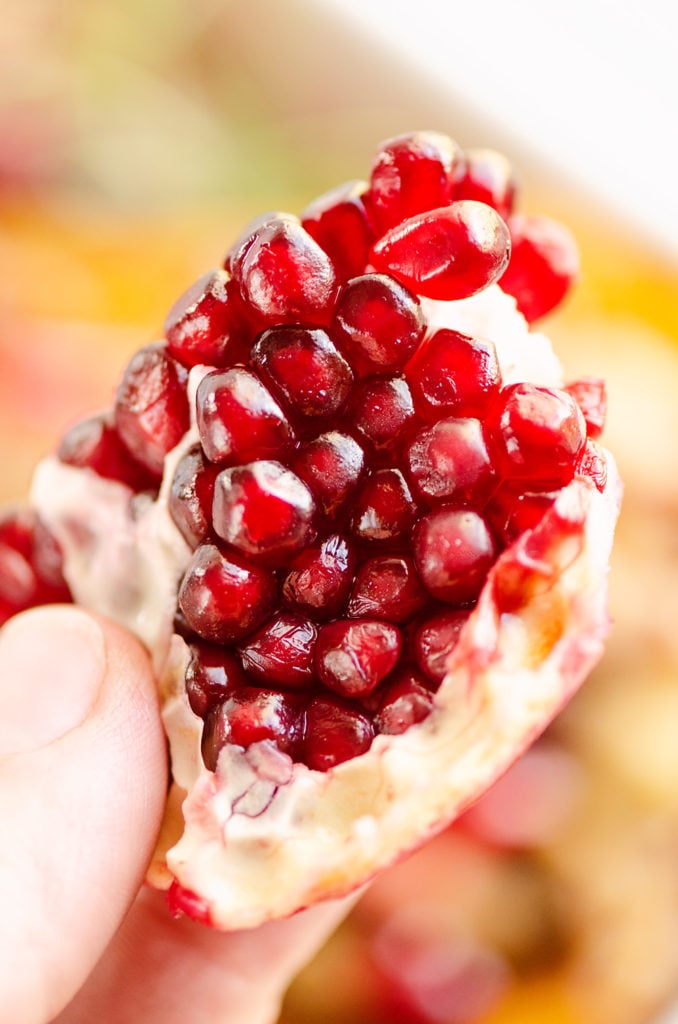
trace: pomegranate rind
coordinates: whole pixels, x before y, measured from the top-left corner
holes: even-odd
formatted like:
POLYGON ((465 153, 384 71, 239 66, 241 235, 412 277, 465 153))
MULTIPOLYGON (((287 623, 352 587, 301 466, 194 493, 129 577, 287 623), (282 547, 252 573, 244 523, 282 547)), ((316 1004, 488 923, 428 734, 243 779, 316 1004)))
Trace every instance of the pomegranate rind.
MULTIPOLYGON (((225 747, 214 774, 199 766, 199 728, 195 734, 195 756, 187 758, 183 742, 184 783, 189 793, 183 807, 185 826, 181 840, 167 852, 167 866, 180 888, 198 896, 209 909, 210 924, 221 929, 245 928, 351 892, 444 827, 496 780, 545 728, 599 660, 609 628, 607 608, 607 570, 621 490, 613 459, 608 453, 608 485, 602 494, 582 478, 567 486, 537 528, 525 534, 499 558, 462 633, 429 717, 398 736, 379 735, 368 752, 325 773, 312 771, 263 744, 248 748, 225 747)), ((164 705, 169 734, 187 727, 180 671, 164 705)))

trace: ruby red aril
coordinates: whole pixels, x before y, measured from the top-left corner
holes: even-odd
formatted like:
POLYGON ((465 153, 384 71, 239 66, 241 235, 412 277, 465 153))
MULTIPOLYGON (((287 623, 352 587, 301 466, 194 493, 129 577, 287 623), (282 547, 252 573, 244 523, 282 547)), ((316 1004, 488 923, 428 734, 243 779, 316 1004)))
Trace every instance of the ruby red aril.
POLYGON ((396 666, 402 647, 402 636, 399 629, 393 624, 379 620, 361 619, 339 620, 320 626, 315 651, 315 659, 318 675, 323 684, 344 698, 364 697, 372 693, 375 688, 396 666))
POLYGON ((402 369, 416 349, 423 335, 425 327, 421 306, 418 298, 387 274, 368 274, 352 278, 342 287, 335 304, 331 327, 332 333, 359 374, 382 373, 402 369))
POLYGON ((291 562, 290 568, 282 583, 281 594, 284 602, 288 607, 316 620, 324 620, 336 616, 344 609, 355 573, 356 555, 348 539, 339 534, 332 534, 323 540, 309 546, 291 562))
POLYGON ((353 504, 352 529, 356 538, 362 541, 377 543, 405 543, 416 520, 418 509, 403 473, 397 469, 384 468, 372 471, 353 504))
POLYGON ((229 650, 217 645, 193 642, 190 646, 190 658, 185 674, 186 690, 191 708, 195 714, 204 719, 212 709, 221 703, 237 689, 248 685, 248 680, 238 658, 229 650))
POLYGON ((369 750, 375 735, 373 723, 368 716, 353 705, 339 697, 319 696, 310 701, 305 711, 305 727, 301 758, 311 769, 324 772, 369 750))
POLYGON ((277 396, 291 415, 298 417, 328 417, 338 412, 348 396, 353 382, 353 372, 324 330, 293 326, 284 326, 269 329, 260 335, 252 348, 251 360, 264 381, 277 396))
POLYGON ((314 657, 318 628, 312 621, 294 612, 283 611, 276 614, 237 647, 243 668, 252 679, 264 685, 280 687, 284 689, 303 689, 312 686, 315 681, 314 657))
POLYGON ((456 300, 469 297, 486 288, 500 278, 508 264, 511 251, 511 241, 507 225, 492 208, 474 200, 461 200, 405 220, 382 236, 372 247, 370 261, 379 272, 391 275, 414 292, 431 299, 456 300))
POLYGON ((451 508, 443 506, 421 518, 414 527, 413 538, 414 559, 422 582, 432 596, 444 602, 452 604, 463 604, 475 600, 497 555, 497 545, 485 519, 476 512, 451 508))
POLYGON ((123 442, 109 415, 104 414, 91 417, 76 424, 65 434, 60 443, 57 451, 58 457, 64 464, 82 468, 88 468, 101 477, 117 481, 126 485, 136 492, 157 489, 157 476, 134 458, 123 442))
POLYGON ((471 199, 485 203, 495 209, 505 221, 513 211, 516 198, 516 183, 512 165, 505 155, 495 150, 486 148, 466 149, 463 160, 459 164, 453 183, 453 198, 457 200, 462 199, 471 199))
POLYGON ((329 191, 307 206, 301 216, 302 226, 330 257, 339 281, 344 281, 362 272, 368 261, 368 253, 373 240, 373 233, 369 223, 363 199, 367 184, 361 181, 350 181, 329 191))
POLYGON ((501 288, 515 298, 518 308, 530 323, 542 318, 563 301, 579 276, 580 266, 578 250, 575 240, 565 226, 547 217, 539 215, 514 214, 508 221, 511 238, 511 260, 501 279, 501 288))
POLYGON ((374 719, 376 731, 382 734, 395 735, 406 732, 411 726, 424 720, 432 711, 434 696, 426 680, 417 670, 407 665, 393 673, 389 686, 383 696, 374 719))
POLYGON ((446 415, 469 416, 484 416, 493 397, 498 394, 502 384, 501 373, 494 344, 487 339, 473 338, 452 330, 441 329, 429 335, 419 348, 406 368, 405 373, 417 412, 424 419, 436 419, 446 415))
POLYGON ((585 377, 565 385, 564 390, 571 395, 580 409, 586 424, 587 436, 594 439, 600 438, 605 424, 607 405, 607 399, 605 382, 599 377, 585 377))
POLYGON ((429 598, 419 579, 413 560, 407 556, 385 555, 374 557, 362 563, 356 574, 347 608, 348 616, 359 618, 375 618, 398 624, 407 622, 428 603, 429 598))
POLYGON ((212 534, 212 513, 215 479, 220 470, 219 466, 207 460, 200 445, 196 444, 190 448, 177 464, 168 497, 168 509, 173 521, 190 547, 194 548, 212 534))
POLYGON ((522 533, 538 525, 545 513, 553 504, 557 497, 558 491, 525 491, 520 483, 505 482, 494 493, 486 511, 487 516, 496 536, 504 543, 509 544, 522 533))
POLYGON ((172 357, 188 367, 196 365, 221 366, 247 356, 247 333, 235 284, 231 282, 227 273, 221 269, 215 269, 202 276, 174 303, 165 321, 164 330, 168 351, 172 357))
POLYGON ((457 645, 462 630, 468 621, 470 613, 470 609, 456 609, 439 606, 439 610, 426 614, 418 620, 412 632, 410 643, 413 658, 417 666, 430 685, 437 686, 441 683, 446 673, 448 660, 457 645))
POLYGON ((370 184, 365 200, 369 215, 379 234, 416 214, 446 205, 450 199, 453 174, 462 153, 455 142, 443 134, 431 130, 400 135, 385 141, 378 150, 371 169, 370 184))
POLYGON ((608 474, 607 461, 598 444, 595 441, 588 439, 580 455, 576 469, 577 474, 589 479, 601 495, 605 490, 608 480, 608 474))
POLYGON ((493 491, 495 474, 480 419, 468 418, 446 418, 421 429, 408 446, 405 455, 406 463, 416 496, 422 502, 432 504, 444 502, 462 506, 482 507, 493 491))
POLYGON ((201 751, 206 767, 213 772, 216 768, 219 753, 227 743, 234 744, 245 748, 255 743, 269 741, 285 753, 294 754, 296 746, 300 741, 303 727, 302 704, 297 696, 270 689, 245 686, 236 690, 207 714, 203 733, 201 751))
POLYGON ((374 455, 393 456, 393 452, 401 448, 406 438, 415 424, 414 407, 407 382, 402 376, 371 377, 359 383, 354 389, 351 409, 353 426, 369 451, 374 455))
POLYGON ((292 460, 294 471, 306 483, 313 494, 317 505, 327 517, 334 517, 345 508, 354 495, 362 477, 365 463, 365 453, 359 444, 350 434, 337 431, 331 431, 320 435, 299 447, 292 460))
POLYGON ((6 512, 0 516, 0 625, 12 616, 33 606, 56 602, 70 602, 72 597, 61 571, 61 553, 55 540, 34 513, 22 509, 6 512))

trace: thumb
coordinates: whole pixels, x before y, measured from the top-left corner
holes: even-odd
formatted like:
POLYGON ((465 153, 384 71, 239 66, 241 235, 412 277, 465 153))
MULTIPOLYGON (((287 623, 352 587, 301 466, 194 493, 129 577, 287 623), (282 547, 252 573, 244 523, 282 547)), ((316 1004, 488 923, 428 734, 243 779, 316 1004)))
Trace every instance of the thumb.
POLYGON ((21 1024, 37 1024, 53 1018, 78 990, 104 950, 138 891, 154 846, 166 792, 165 746, 150 663, 139 643, 117 627, 69 606, 35 609, 12 619, 0 633, 0 820, 3 824, 0 869, 0 947, 3 951, 0 979, 0 1002, 8 1019, 21 1024))

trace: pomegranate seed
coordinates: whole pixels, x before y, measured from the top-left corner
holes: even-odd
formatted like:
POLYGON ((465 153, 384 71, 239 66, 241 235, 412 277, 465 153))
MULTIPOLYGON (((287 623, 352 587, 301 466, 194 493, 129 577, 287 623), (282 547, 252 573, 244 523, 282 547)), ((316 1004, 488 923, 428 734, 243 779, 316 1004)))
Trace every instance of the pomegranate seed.
POLYGON ((195 365, 222 366, 246 357, 247 345, 247 335, 236 288, 223 270, 217 269, 205 274, 174 303, 165 321, 164 330, 169 353, 185 366, 191 367, 195 365))
POLYGON ((429 598, 419 579, 412 559, 402 556, 383 555, 368 559, 359 568, 354 581, 348 606, 348 616, 352 618, 367 618, 383 620, 398 624, 407 622, 428 603, 429 598))
POLYGON ((272 741, 280 751, 293 755, 302 735, 302 703, 297 695, 256 687, 244 687, 235 691, 220 704, 209 712, 204 725, 201 749, 204 762, 209 771, 215 771, 219 753, 228 742, 246 748, 255 742, 272 741))
POLYGON ((522 533, 537 526, 546 512, 553 505, 558 492, 550 491, 531 492, 522 490, 519 484, 505 483, 494 493, 485 513, 497 536, 506 543, 510 543, 522 533))
POLYGON ((401 651, 402 641, 400 630, 393 624, 377 620, 355 619, 351 620, 338 620, 321 626, 318 633, 315 656, 317 673, 322 683, 343 697, 363 697, 371 693, 396 665, 401 651))
POLYGON ((274 575, 265 568, 254 565, 234 552, 223 554, 215 545, 205 544, 198 547, 185 574, 179 590, 179 605, 190 628, 202 638, 217 644, 227 644, 237 642, 262 623, 273 612, 276 596, 276 585, 274 575))
POLYGON ((135 459, 139 462, 158 480, 162 477, 165 456, 177 445, 189 428, 190 420, 188 400, 186 392, 187 371, 168 355, 164 344, 154 344, 142 349, 134 356, 126 369, 116 395, 114 411, 115 426, 123 442, 135 459))
POLYGON ((586 377, 566 385, 564 390, 572 396, 582 411, 587 429, 587 435, 591 438, 597 439, 602 434, 605 424, 607 401, 605 382, 601 378, 591 377, 586 377))
POLYGON ((434 698, 423 677, 412 667, 404 667, 395 671, 390 678, 388 687, 383 697, 374 720, 375 729, 379 734, 403 734, 413 725, 425 719, 432 711, 434 698))
POLYGON ((374 737, 374 728, 369 718, 354 707, 337 697, 317 697, 310 701, 306 711, 306 721, 301 758, 308 767, 320 771, 327 771, 339 764, 360 755, 368 750, 374 737))
POLYGON ((332 534, 323 541, 308 548, 295 558, 282 586, 282 594, 287 606, 314 619, 326 619, 341 614, 345 607, 354 573, 356 557, 347 540, 339 534, 332 534))
POLYGON ((215 478, 219 471, 219 467, 207 461, 199 445, 195 445, 185 454, 176 467, 168 498, 168 509, 175 524, 188 544, 194 548, 211 534, 211 520, 215 478))
POLYGON ((517 307, 530 324, 550 312, 564 300, 579 275, 579 256, 576 243, 571 233, 562 225, 544 216, 516 214, 509 219, 512 249, 510 262, 500 281, 501 288, 516 299, 517 307))
POLYGON ((40 604, 71 601, 71 596, 62 574, 62 559, 60 550, 55 540, 36 516, 29 510, 6 511, 0 518, 0 624, 19 612, 40 604))
POLYGON ((371 261, 377 271, 390 274, 406 286, 419 294, 433 299, 452 300, 466 298, 486 288, 500 277, 508 264, 511 248, 509 232, 505 223, 490 206, 471 200, 460 200, 446 207, 429 211, 405 221, 389 231, 371 249, 371 261))
POLYGON ((406 368, 405 373, 417 412, 426 419, 435 419, 445 415, 470 416, 483 416, 491 401, 501 388, 501 374, 494 344, 484 339, 476 339, 448 329, 441 329, 432 334, 420 347, 406 368))
POLYGON ((340 282, 363 272, 367 262, 369 250, 373 237, 362 198, 367 185, 360 181, 350 181, 322 195, 307 207, 301 217, 302 226, 330 257, 340 282))
POLYGON ((605 488, 607 481, 607 462, 600 452, 596 443, 592 440, 588 440, 580 456, 576 470, 577 474, 589 478, 593 483, 598 491, 602 493, 605 488))
POLYGON ((423 335, 425 326, 419 299, 390 276, 383 274, 368 274, 350 279, 341 290, 335 306, 331 327, 332 334, 358 374, 395 371, 402 368, 413 354, 423 335))
POLYGON ((501 153, 491 149, 467 149, 458 171, 454 176, 453 195, 455 200, 467 199, 480 201, 493 207, 504 220, 512 213, 516 196, 516 184, 512 167, 510 161, 501 153))
POLYGON ((468 620, 470 613, 468 609, 451 609, 447 608, 426 617, 418 623, 414 632, 411 646, 414 658, 419 668, 426 678, 436 687, 440 685, 446 673, 449 656, 457 645, 461 631, 468 620))
POLYGON ((213 528, 219 536, 244 554, 256 560, 264 560, 267 564, 279 566, 293 553, 299 551, 310 537, 311 525, 315 512, 313 497, 307 486, 292 472, 276 461, 259 460, 248 464, 223 470, 216 478, 214 487, 213 528))
POLYGON ((266 324, 303 323, 318 325, 327 323, 336 288, 336 277, 330 258, 304 229, 296 218, 284 216, 265 221, 231 261, 233 276, 237 281, 243 299, 266 324))
POLYGON ((326 516, 331 517, 344 507, 354 495, 362 475, 365 458, 362 447, 349 435, 335 430, 321 435, 301 446, 292 460, 295 472, 310 488, 318 506, 326 516))
POLYGON ((63 436, 56 455, 62 463, 80 468, 88 468, 103 478, 115 480, 128 486, 136 492, 156 489, 157 477, 133 458, 121 439, 110 418, 104 414, 86 419, 75 425, 63 436))
POLYGON ((259 336, 252 349, 251 361, 265 381, 285 404, 290 412, 306 417, 328 417, 338 412, 348 396, 353 380, 353 373, 324 330, 292 326, 271 328, 259 336))
POLYGON ((203 718, 236 689, 247 685, 247 678, 237 658, 230 651, 219 646, 202 643, 191 643, 189 647, 191 657, 185 675, 186 688, 190 706, 195 714, 203 718))
POLYGON ((389 453, 401 447, 407 432, 414 422, 414 409, 410 392, 406 381, 400 377, 378 377, 364 380, 354 389, 352 404, 352 424, 373 453, 389 453))
POLYGON ((372 472, 362 488, 354 504, 352 527, 354 533, 359 539, 374 542, 387 542, 402 539, 408 534, 417 517, 417 508, 407 483, 402 473, 396 469, 380 469, 372 472))
POLYGON ((483 506, 493 487, 494 474, 481 422, 474 418, 447 418, 420 430, 406 450, 406 459, 409 475, 417 497, 426 502, 436 503, 443 501, 457 505, 483 506))
POLYGON ((450 198, 450 179, 461 152, 454 141, 441 133, 426 131, 397 136, 384 142, 378 150, 372 168, 366 202, 370 216, 380 233, 416 214, 446 205, 450 198))
POLYGON ((573 478, 577 462, 586 440, 586 426, 582 413, 572 396, 565 391, 541 387, 527 383, 519 383, 503 388, 493 411, 492 426, 498 469, 508 479, 527 481, 538 490, 567 484, 573 478))
POLYGON ((276 456, 293 443, 293 431, 281 408, 253 371, 236 365, 228 370, 217 370, 207 374, 200 382, 196 396, 198 432, 206 455, 213 462, 243 463, 256 459, 276 456))
POLYGON ((415 563, 424 586, 436 598, 449 604, 464 604, 476 599, 484 583, 487 574, 497 555, 496 545, 485 520, 478 513, 443 507, 420 519, 414 530, 413 541, 415 563))
POLYGON ((278 686, 284 688, 301 689, 311 686, 315 680, 314 655, 318 629, 313 622, 293 612, 279 612, 237 647, 244 668, 250 678, 258 683, 278 686))

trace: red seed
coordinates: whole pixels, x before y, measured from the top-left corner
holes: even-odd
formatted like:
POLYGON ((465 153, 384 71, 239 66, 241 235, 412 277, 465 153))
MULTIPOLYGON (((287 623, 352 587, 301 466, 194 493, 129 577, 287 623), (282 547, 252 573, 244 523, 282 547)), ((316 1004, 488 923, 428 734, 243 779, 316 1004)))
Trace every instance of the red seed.
POLYGON ((362 448, 350 435, 335 430, 321 435, 301 446, 292 460, 293 469, 307 485, 313 494, 317 505, 327 517, 333 517, 344 508, 355 493, 363 473, 365 458, 362 448))
POLYGON ((303 726, 303 706, 296 694, 284 694, 278 691, 256 687, 244 687, 237 690, 222 703, 209 712, 204 727, 201 748, 203 759, 208 770, 215 771, 220 750, 228 743, 247 748, 257 742, 268 741, 274 743, 278 749, 293 756, 301 739, 303 726))
POLYGON ((420 519, 414 530, 413 537, 414 558, 420 578, 427 589, 435 598, 450 604, 466 604, 476 599, 497 554, 497 547, 485 520, 477 512, 452 509, 443 507, 420 519))
POLYGON ((175 524, 188 544, 194 548, 211 534, 211 521, 215 479, 220 467, 207 461, 199 445, 194 445, 177 464, 168 497, 168 509, 175 524))
POLYGON ((349 698, 368 696, 396 665, 401 651, 402 641, 400 630, 390 623, 377 620, 354 619, 350 620, 338 620, 321 626, 318 634, 315 655, 317 673, 322 683, 341 696, 349 698))
POLYGON ((34 513, 28 509, 8 510, 0 516, 0 624, 19 612, 37 605, 59 602, 70 602, 72 598, 62 573, 62 555, 58 544, 34 513))
POLYGON ((574 399, 580 408, 586 422, 587 434, 590 438, 597 439, 602 434, 605 423, 607 404, 606 387, 603 379, 595 377, 585 377, 568 384, 564 388, 574 399))
POLYGON ((247 347, 247 331, 236 287, 223 270, 217 269, 206 273, 197 281, 174 303, 165 321, 164 330, 169 353, 185 366, 191 367, 195 365, 222 366, 246 357, 247 347))
POLYGON ((390 274, 413 291, 432 299, 455 300, 471 296, 492 284, 502 275, 508 263, 511 247, 509 232, 505 223, 490 206, 471 200, 460 200, 448 206, 412 217, 391 230, 375 243, 371 251, 371 262, 378 271, 390 274))
POLYGON ((338 412, 348 396, 353 380, 352 370, 324 330, 293 326, 284 326, 270 329, 261 334, 252 348, 251 360, 265 382, 284 404, 291 414, 303 417, 328 417, 338 412))
POLYGON ((368 274, 350 279, 342 288, 336 303, 331 324, 331 333, 358 374, 393 372, 404 367, 422 338, 426 326, 418 298, 387 274, 368 274))
POLYGON ((509 160, 500 152, 485 148, 467 149, 454 177, 453 196, 454 200, 467 199, 475 200, 491 205, 504 220, 512 213, 516 196, 516 183, 512 166, 509 160))
POLYGON ((557 496, 557 491, 525 491, 520 484, 507 482, 501 485, 495 493, 485 511, 486 516, 496 535, 505 543, 510 543, 526 530, 536 527, 543 518, 545 513, 553 504, 557 496))
POLYGON ((253 564, 234 552, 223 553, 213 544, 204 544, 197 549, 187 569, 179 590, 179 606, 190 628, 202 638, 213 643, 226 644, 237 642, 262 623, 273 610, 276 598, 276 584, 274 575, 266 569, 253 564))
POLYGON ((405 373, 418 414, 428 419, 436 419, 446 415, 483 417, 491 401, 501 388, 501 374, 494 344, 489 340, 472 338, 452 330, 440 329, 427 338, 419 348, 406 368, 405 373))
POLYGON ((401 377, 375 377, 363 381, 354 388, 351 406, 351 420, 354 428, 366 443, 366 447, 376 454, 383 454, 396 451, 401 448, 406 436, 414 425, 414 409, 411 395, 406 381, 401 377))
POLYGON ((217 370, 207 374, 199 383, 196 398, 198 432, 206 455, 211 461, 221 463, 243 463, 258 458, 275 457, 293 443, 292 429, 281 408, 253 371, 241 366, 236 366, 224 371, 217 370))
POLYGON ((352 529, 355 536, 361 540, 372 542, 387 542, 404 540, 415 521, 418 511, 407 482, 399 469, 385 469, 372 471, 362 488, 353 506, 352 529))
POLYGON ((301 323, 320 325, 327 323, 336 288, 336 276, 330 258, 304 229, 296 218, 284 216, 265 221, 232 259, 231 263, 234 279, 238 282, 242 298, 266 324, 301 323))
POLYGON ((314 655, 318 629, 313 622, 296 613, 282 611, 275 615, 237 647, 242 664, 249 677, 259 684, 284 688, 303 689, 313 685, 315 678, 314 655))
POLYGON ((573 478, 577 462, 586 441, 586 425, 580 409, 570 394, 561 390, 542 387, 527 383, 519 383, 504 387, 493 410, 491 429, 498 470, 508 479, 528 481, 533 489, 546 489, 567 484, 573 478))
POLYGON ((446 502, 457 506, 470 505, 481 507, 490 495, 494 482, 494 473, 481 422, 474 418, 447 418, 420 430, 408 447, 405 454, 409 477, 417 497, 425 502, 435 503, 446 502))
POLYGON ((136 492, 157 489, 157 476, 135 460, 122 441, 110 417, 106 415, 97 415, 82 421, 73 426, 63 437, 57 452, 58 459, 65 464, 81 468, 88 468, 103 478, 115 480, 126 485, 136 492))
POLYGON ((318 243, 329 256, 334 266, 339 281, 344 281, 364 271, 373 237, 362 198, 367 186, 363 181, 350 181, 322 195, 308 206, 301 215, 302 226, 318 243))
POLYGON ((436 687, 441 683, 446 673, 448 660, 450 655, 458 643, 460 634, 470 615, 470 609, 451 609, 447 608, 426 616, 419 622, 413 633, 411 644, 413 656, 419 668, 427 679, 436 687))
POLYGON ((301 758, 308 767, 320 771, 327 771, 339 764, 368 751, 374 737, 374 728, 369 718, 360 711, 338 697, 329 697, 317 697, 310 702, 306 710, 306 721, 301 758))
POLYGON ((407 665, 395 671, 390 678, 388 687, 384 694, 374 720, 375 729, 378 733, 393 735, 404 733, 413 725, 424 720, 432 712, 434 698, 422 675, 407 665))
POLYGON ((452 175, 461 155, 460 149, 452 139, 438 132, 424 131, 396 136, 382 143, 373 162, 370 179, 370 187, 365 199, 369 214, 380 233, 421 212, 444 206, 450 200, 452 175))
POLYGON ((341 614, 345 607, 354 573, 356 557, 347 540, 339 534, 332 534, 324 540, 307 548, 294 559, 282 586, 282 596, 289 607, 314 619, 327 619, 341 614))
POLYGON ((114 413, 115 426, 124 444, 135 459, 139 462, 158 480, 162 477, 165 456, 178 444, 190 425, 189 405, 186 391, 187 371, 169 356, 163 344, 154 344, 142 349, 134 356, 126 369, 116 394, 114 413))
POLYGON ((236 689, 247 685, 247 678, 238 660, 232 652, 222 647, 203 643, 191 643, 189 647, 191 658, 188 665, 185 678, 187 694, 191 708, 196 715, 203 718, 215 707, 222 702, 236 689))
POLYGON ((579 458, 576 469, 576 473, 591 480, 599 492, 604 492, 608 477, 606 460, 595 441, 588 440, 579 458))
POLYGON ((216 478, 214 487, 213 526, 216 533, 224 540, 250 558, 277 566, 284 564, 285 560, 303 548, 311 535, 311 526, 315 511, 313 497, 307 486, 292 472, 276 461, 258 460, 248 464, 223 470, 216 478))
POLYGON ((405 623, 425 606, 430 599, 419 580, 413 560, 405 556, 385 555, 366 560, 359 568, 352 587, 347 613, 349 617, 385 620, 397 624, 405 623))
POLYGON ((509 219, 512 249, 510 262, 500 281, 501 288, 516 299, 518 308, 530 324, 546 315, 562 302, 579 276, 580 265, 577 245, 571 233, 561 224, 544 216, 516 214, 509 219))

